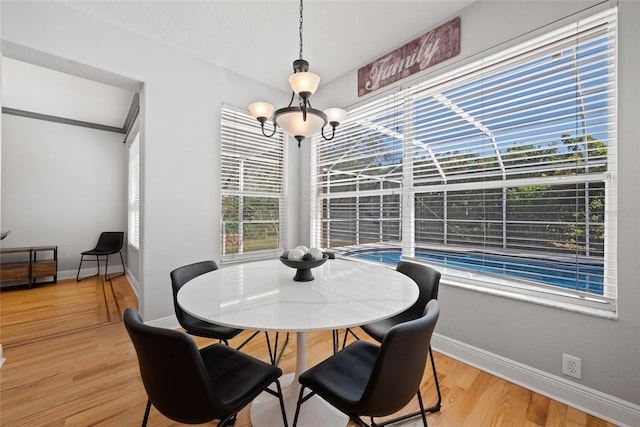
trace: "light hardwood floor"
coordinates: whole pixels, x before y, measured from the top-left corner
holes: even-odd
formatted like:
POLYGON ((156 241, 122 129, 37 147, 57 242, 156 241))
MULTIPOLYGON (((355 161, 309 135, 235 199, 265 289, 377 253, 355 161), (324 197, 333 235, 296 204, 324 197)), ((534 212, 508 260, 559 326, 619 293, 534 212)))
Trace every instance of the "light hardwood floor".
MULTIPOLYGON (((146 396, 139 374, 136 356, 122 323, 122 314, 127 306, 137 308, 137 300, 126 279, 121 276, 110 283, 99 278, 82 281, 66 280, 54 285, 44 285, 29 289, 4 289, 0 294, 0 339, 6 361, 0 372, 0 425, 6 427, 25 426, 138 426, 141 422, 146 401, 146 396)), ((436 353, 436 362, 443 396, 442 411, 428 415, 429 427, 453 426, 612 426, 609 423, 436 353)), ((327 332, 308 334, 308 365, 312 365, 331 355, 331 335, 327 332)), ((426 405, 436 400, 430 366, 427 367, 421 388, 426 405)), ((285 351, 280 365, 285 373, 294 371, 295 333, 285 351)), ((243 350, 263 360, 268 360, 265 341, 256 338, 243 350)), ((173 423, 152 408, 149 426, 176 426, 182 424, 173 423)), ((246 407, 239 415, 236 427, 251 426, 246 407)), ((406 411, 417 409, 415 398, 406 411)), ((242 335, 230 343, 236 345, 244 339, 242 335)), ((196 338, 198 345, 206 345, 208 341, 196 338)))

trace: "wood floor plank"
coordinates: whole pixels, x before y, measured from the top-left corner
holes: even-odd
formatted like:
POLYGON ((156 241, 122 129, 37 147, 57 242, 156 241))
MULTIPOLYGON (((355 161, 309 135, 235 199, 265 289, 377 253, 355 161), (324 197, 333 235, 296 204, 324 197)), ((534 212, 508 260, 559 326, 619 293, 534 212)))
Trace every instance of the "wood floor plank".
POLYGON ((109 309, 108 307, 107 298, 105 294, 105 289, 101 282, 99 283, 102 285, 95 286, 96 292, 96 299, 98 314, 99 319, 101 323, 105 323, 110 321, 109 309))
POLYGON ((534 392, 531 397, 530 403, 527 409, 527 419, 536 425, 545 426, 547 422, 547 418, 549 414, 550 399, 534 392))
MULTIPOLYGON (((3 345, 6 361, 0 372, 0 425, 8 427, 35 426, 39 427, 92 426, 140 426, 147 398, 141 381, 136 355, 122 322, 122 314, 127 307, 137 307, 137 297, 124 277, 107 282, 98 276, 78 282, 74 279, 51 285, 0 293, 0 341, 3 345)), ((435 352, 436 363, 442 392, 442 411, 428 415, 429 427, 473 427, 496 426, 531 427, 537 426, 612 427, 610 423, 549 399, 435 352)), ((313 366, 332 354, 331 332, 327 331, 307 334, 308 366, 313 366)), ((427 364, 420 387, 426 406, 436 401, 436 396, 431 367, 427 364)), ((295 369, 296 334, 291 334, 279 367, 287 374, 295 369)), ((242 351, 266 361, 269 357, 263 332, 245 346, 242 351)), ((166 418, 154 408, 150 415, 149 426, 158 427, 183 426, 166 418)), ((238 414, 236 427, 250 427, 249 407, 238 414)), ((245 340, 253 331, 245 331, 229 343, 235 347, 245 340)), ((201 347, 210 344, 213 340, 195 337, 196 344, 201 347)), ((400 414, 418 409, 415 398, 400 414)), ((356 334, 367 340, 364 332, 356 327, 356 334)), ((286 334, 280 335, 281 344, 286 334)), ((348 427, 357 427, 351 421, 348 427)), ((272 344, 276 334, 271 334, 272 344)), ((202 424, 211 426, 217 423, 202 424)))
POLYGON ((101 284, 104 291, 105 298, 110 321, 122 321, 122 320, 116 299, 116 297, 114 294, 111 282, 103 279, 101 284))

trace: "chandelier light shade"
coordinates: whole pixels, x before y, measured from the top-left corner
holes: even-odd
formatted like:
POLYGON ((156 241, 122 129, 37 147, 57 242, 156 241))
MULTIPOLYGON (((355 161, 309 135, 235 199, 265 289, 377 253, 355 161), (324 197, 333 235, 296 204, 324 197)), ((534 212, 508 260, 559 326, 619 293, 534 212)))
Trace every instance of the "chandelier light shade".
POLYGON ((328 122, 334 127, 343 122, 346 118, 346 111, 342 109, 338 108, 329 108, 324 111, 327 117, 328 122))
POLYGON ((274 111, 273 105, 265 102, 257 102, 249 105, 250 114, 260 122, 263 135, 270 137, 275 134, 278 126, 297 140, 299 147, 302 140, 320 132, 325 140, 332 140, 335 135, 335 128, 346 119, 346 111, 339 108, 329 108, 323 112, 312 107, 310 101, 311 96, 317 91, 320 81, 320 76, 308 71, 309 63, 303 59, 303 1, 300 0, 300 22, 299 33, 300 37, 299 50, 299 58, 293 62, 294 73, 288 78, 292 91, 291 101, 288 106, 274 111), (271 117, 273 121, 273 131, 270 135, 265 132, 265 124, 271 117), (328 123, 331 128, 331 136, 325 136, 324 129, 328 123), (293 105, 297 96, 298 105, 293 105))
POLYGON ((290 107, 279 109, 274 117, 276 124, 282 128, 286 133, 295 137, 301 136, 304 138, 314 135, 327 124, 326 115, 321 111, 311 108, 307 108, 305 119, 304 112, 298 107, 290 107))
POLYGON ((289 78, 289 82, 292 89, 299 96, 304 99, 308 99, 312 95, 315 93, 319 85, 320 80, 319 76, 313 73, 309 72, 301 72, 292 74, 289 78))
POLYGON ((274 110, 274 106, 268 103, 264 102, 257 102, 249 105, 249 108, 251 115, 259 120, 262 118, 265 122, 267 118, 272 116, 274 110))

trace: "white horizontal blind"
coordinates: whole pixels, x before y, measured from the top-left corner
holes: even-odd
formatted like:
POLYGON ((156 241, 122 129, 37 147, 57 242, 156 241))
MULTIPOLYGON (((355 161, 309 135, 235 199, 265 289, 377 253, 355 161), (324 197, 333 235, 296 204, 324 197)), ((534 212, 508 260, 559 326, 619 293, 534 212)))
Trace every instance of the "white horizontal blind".
POLYGON ((129 145, 128 162, 128 242, 133 248, 139 249, 139 235, 140 231, 139 222, 140 198, 139 185, 139 132, 136 135, 129 145))
POLYGON ((224 106, 222 110, 221 177, 222 192, 221 237, 221 250, 222 262, 240 259, 269 257, 283 248, 285 220, 285 192, 284 183, 285 171, 283 138, 281 132, 270 138, 264 137, 260 132, 260 126, 248 113, 224 106))
POLYGON ((330 142, 318 137, 314 140, 317 169, 313 177, 314 189, 311 204, 315 207, 316 219, 312 235, 317 236, 317 245, 344 253, 351 249, 366 246, 400 246, 401 228, 400 190, 402 185, 402 140, 397 136, 402 132, 403 120, 401 100, 393 95, 360 109, 356 109, 350 112, 346 121, 342 123, 334 139, 330 142), (375 123, 369 120, 373 111, 377 118, 375 123))
MULTIPOLYGON (((339 141, 318 146, 318 172, 321 178, 317 182, 320 200, 334 200, 337 185, 329 184, 324 167, 336 176, 354 164, 326 161, 334 153, 349 153, 348 161, 375 156, 362 149, 358 138, 381 142, 374 150, 381 156, 393 145, 401 151, 394 158, 402 157, 402 145, 391 142, 395 140, 405 142, 403 165, 388 164, 382 157, 375 170, 394 168, 405 171, 397 176, 403 196, 402 247, 404 256, 423 258, 460 269, 481 272, 490 282, 492 276, 504 276, 549 290, 558 288, 564 294, 596 296, 596 307, 613 310, 616 291, 615 218, 605 212, 616 212, 616 118, 615 114, 616 14, 615 8, 456 70, 418 84, 395 95, 360 107, 349 114, 351 125, 339 141)), ((321 211, 323 220, 333 226, 333 217, 358 217, 359 188, 348 188, 355 193, 338 205, 321 211)), ((353 226, 341 240, 351 245, 340 249, 346 253, 366 249, 355 241, 353 226)), ((358 169, 362 182, 370 178, 367 167, 358 169)), ((358 254, 371 260, 381 250, 358 254)), ((397 252, 386 251, 388 258, 397 261, 397 252)))

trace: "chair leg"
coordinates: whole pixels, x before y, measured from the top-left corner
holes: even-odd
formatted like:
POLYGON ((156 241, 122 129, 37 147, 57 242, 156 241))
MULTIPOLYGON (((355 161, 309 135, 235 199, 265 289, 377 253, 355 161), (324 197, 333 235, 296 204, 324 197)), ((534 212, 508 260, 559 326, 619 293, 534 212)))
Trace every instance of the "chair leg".
POLYGON ((296 409, 293 422, 293 426, 291 427, 297 427, 297 423, 301 406, 303 402, 303 395, 305 387, 303 385, 300 390, 299 397, 296 405, 296 409))
POLYGON ((283 417, 283 421, 284 427, 288 427, 288 422, 285 409, 284 402, 284 397, 279 379, 275 380, 277 391, 274 391, 268 387, 264 391, 278 398, 282 415, 283 417))
POLYGON ((336 329, 332 330, 332 340, 333 350, 333 354, 336 354, 338 351, 338 345, 339 339, 338 330, 334 330, 336 329))
POLYGON ((275 343, 273 349, 272 349, 269 336, 267 331, 265 331, 266 340, 268 348, 269 354, 269 358, 272 365, 277 366, 282 358, 284 351, 289 341, 289 333, 288 331, 285 337, 285 341, 281 348, 279 355, 278 352, 278 348, 279 332, 276 332, 276 336, 275 343))
POLYGON ((420 410, 421 415, 423 422, 424 427, 428 427, 425 411, 420 391, 418 391, 417 394, 420 410))
POLYGON ((360 338, 355 334, 351 328, 346 328, 345 333, 345 334, 342 346, 343 350, 345 348, 347 340, 347 337, 350 333, 356 340, 360 340, 360 338))
POLYGON ((276 384, 278 393, 279 402, 283 419, 283 421, 284 427, 288 427, 288 423, 285 406, 284 405, 284 398, 281 386, 279 380, 275 380, 276 384))
MULTIPOLYGON (((105 280, 110 281, 114 278, 122 276, 126 274, 124 262, 121 251, 119 253, 120 256, 123 269, 123 272, 119 274, 114 275, 110 277, 108 276, 106 270, 105 273, 105 280)), ((107 266, 104 268, 108 268, 108 254, 107 257, 107 266)))
POLYGON ((83 262, 84 254, 83 256, 82 254, 81 259, 77 273, 76 279, 78 282, 91 277, 96 277, 100 275, 99 260, 98 256, 96 256, 96 259, 98 271, 95 275, 88 276, 81 278, 79 276, 81 268, 81 266, 83 262))
POLYGON ((429 346, 429 354, 431 362, 432 370, 435 384, 438 398, 436 404, 431 407, 426 409, 426 412, 430 412, 433 413, 438 412, 441 408, 441 403, 442 399, 441 392, 437 375, 435 363, 431 346, 429 346))
POLYGON ((272 365, 273 365, 274 361, 274 356, 272 350, 269 336, 268 331, 265 331, 265 336, 269 354, 269 359, 272 365))
POLYGON ((119 253, 121 260, 122 267, 123 269, 123 274, 122 272, 123 276, 126 272, 126 270, 123 258, 121 251, 119 253))
MULTIPOLYGON (((281 347, 279 355, 277 345, 274 351, 274 355, 277 355, 275 361, 274 365, 277 366, 279 363, 283 355, 285 349, 288 344, 289 340, 289 332, 287 332, 285 336, 285 338, 284 342, 281 347)), ((278 338, 278 334, 277 332, 276 338, 278 338)))
POLYGON ((235 413, 224 418, 220 421, 217 427, 225 427, 229 425, 234 425, 237 420, 237 413, 235 413))
MULTIPOLYGON (((259 331, 256 331, 248 338, 243 342, 235 349, 240 350, 246 345, 246 344, 258 334, 259 334, 259 331)), ((225 341, 225 342, 228 346, 228 342, 225 341)))
POLYGON ((83 263, 84 254, 83 256, 82 254, 81 259, 78 269, 76 279, 78 281, 80 281, 79 274, 81 269, 82 261, 83 263))
MULTIPOLYGON (((333 346, 333 351, 335 355, 339 350, 340 346, 339 331, 337 330, 332 330, 333 346)), ((342 348, 343 350, 346 346, 348 335, 350 334, 357 340, 361 339, 349 328, 345 328, 345 333, 344 338, 342 344, 342 348)))
POLYGON ((421 394, 418 389, 417 396, 420 410, 412 413, 408 414, 395 418, 387 420, 381 423, 375 423, 372 416, 371 421, 372 427, 382 427, 397 423, 420 415, 422 419, 424 427, 428 427, 427 424, 426 414, 429 410, 424 408, 421 394))
POLYGON ((148 420, 149 415, 151 406, 151 403, 149 399, 148 399, 144 416, 142 424, 142 427, 146 427, 148 420))

